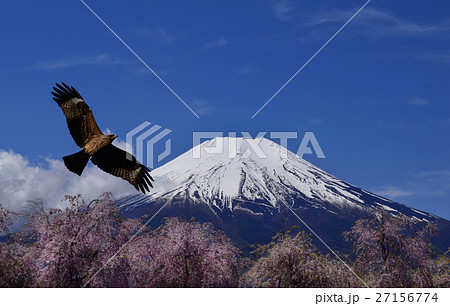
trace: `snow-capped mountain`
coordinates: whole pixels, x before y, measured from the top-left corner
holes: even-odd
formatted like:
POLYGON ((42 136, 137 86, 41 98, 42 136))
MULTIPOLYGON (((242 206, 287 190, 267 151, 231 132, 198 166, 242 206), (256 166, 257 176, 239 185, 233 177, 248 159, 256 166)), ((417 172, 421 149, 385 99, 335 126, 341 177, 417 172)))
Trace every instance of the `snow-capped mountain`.
POLYGON ((155 187, 149 195, 134 195, 125 197, 119 200, 121 210, 128 216, 138 216, 155 212, 164 206, 161 216, 176 215, 201 220, 214 222, 243 243, 267 240, 277 231, 289 225, 298 225, 298 220, 293 211, 312 227, 336 241, 341 240, 339 235, 357 219, 367 215, 377 207, 385 209, 394 214, 401 213, 421 221, 438 221, 447 225, 448 221, 427 213, 416 210, 376 195, 338 179, 308 162, 274 142, 265 138, 232 138, 224 137, 206 141, 152 172, 155 187), (290 221, 286 225, 286 218, 290 221))

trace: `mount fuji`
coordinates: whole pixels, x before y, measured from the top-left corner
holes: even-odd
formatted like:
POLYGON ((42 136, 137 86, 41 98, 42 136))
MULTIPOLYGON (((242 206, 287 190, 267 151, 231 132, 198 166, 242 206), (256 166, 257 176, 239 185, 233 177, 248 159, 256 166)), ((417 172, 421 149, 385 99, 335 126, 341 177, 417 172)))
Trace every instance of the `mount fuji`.
POLYGON ((168 163, 152 171, 156 186, 149 195, 131 195, 120 198, 117 202, 123 214, 128 217, 137 217, 154 214, 160 210, 152 225, 156 226, 164 217, 177 216, 188 220, 192 217, 201 222, 208 221, 220 228, 239 246, 244 247, 254 243, 267 243, 279 230, 286 230, 294 225, 304 228, 303 222, 307 223, 330 247, 347 252, 349 245, 342 240, 342 232, 349 229, 357 219, 368 216, 377 208, 384 209, 395 215, 402 214, 420 222, 432 222, 437 225, 439 238, 436 245, 445 250, 450 244, 450 221, 422 211, 397 203, 364 190, 339 179, 308 162, 274 142, 265 138, 238 138, 220 137, 206 141, 181 155, 168 163))

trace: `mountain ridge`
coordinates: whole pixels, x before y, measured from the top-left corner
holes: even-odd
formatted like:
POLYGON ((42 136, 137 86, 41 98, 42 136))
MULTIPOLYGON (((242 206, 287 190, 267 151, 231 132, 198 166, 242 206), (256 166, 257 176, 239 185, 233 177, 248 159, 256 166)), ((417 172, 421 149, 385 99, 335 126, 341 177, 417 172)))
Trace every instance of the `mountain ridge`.
MULTIPOLYGON (((328 240, 331 244, 340 245, 340 233, 348 229, 356 219, 368 216, 377 208, 388 210, 392 214, 404 214, 418 221, 441 223, 442 227, 450 229, 450 222, 432 214, 415 209, 379 196, 339 179, 308 162, 267 138, 246 139, 240 138, 220 137, 208 140, 179 156, 170 162, 151 172, 155 180, 155 190, 149 195, 132 195, 121 198, 118 202, 121 210, 126 216, 137 217, 154 212, 164 206, 165 216, 174 216, 193 217, 200 221, 208 221, 213 222, 241 243, 266 242, 278 231, 289 225, 298 225, 296 218, 289 210, 293 210, 315 230, 333 238, 328 240), (259 232, 254 235, 245 232, 259 232), (253 228, 246 229, 250 223, 253 228)), ((444 244, 450 241, 450 230, 446 230, 444 244)))

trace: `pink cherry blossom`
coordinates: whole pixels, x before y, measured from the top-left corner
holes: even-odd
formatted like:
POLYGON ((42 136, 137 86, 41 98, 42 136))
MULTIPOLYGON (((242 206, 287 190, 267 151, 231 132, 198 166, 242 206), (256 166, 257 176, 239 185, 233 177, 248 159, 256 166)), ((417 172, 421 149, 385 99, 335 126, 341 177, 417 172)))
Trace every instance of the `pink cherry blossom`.
POLYGON ((402 215, 394 216, 383 210, 377 210, 373 217, 361 219, 356 222, 350 231, 344 233, 347 239, 353 241, 356 254, 355 269, 363 274, 370 285, 374 287, 433 287, 432 274, 430 268, 430 261, 432 257, 432 247, 430 239, 434 234, 434 228, 431 224, 415 223, 410 219, 402 215))

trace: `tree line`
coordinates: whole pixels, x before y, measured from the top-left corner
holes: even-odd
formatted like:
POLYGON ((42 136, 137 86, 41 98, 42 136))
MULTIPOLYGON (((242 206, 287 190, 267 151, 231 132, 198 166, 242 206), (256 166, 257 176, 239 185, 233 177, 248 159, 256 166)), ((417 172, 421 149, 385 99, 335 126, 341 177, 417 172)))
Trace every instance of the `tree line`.
POLYGON ((350 230, 343 234, 343 238, 353 243, 353 254, 321 254, 314 245, 310 235, 295 228, 277 234, 269 244, 255 246, 250 256, 244 256, 225 234, 209 223, 199 223, 194 220, 183 220, 168 217, 162 225, 154 229, 143 227, 142 219, 124 219, 107 192, 99 198, 88 203, 80 196, 66 196, 69 205, 64 209, 46 209, 41 201, 30 202, 29 208, 21 212, 11 212, 0 206, 0 233, 9 235, 6 242, 0 242, 0 287, 316 287, 450 287, 450 250, 437 254, 431 242, 435 227, 429 223, 419 223, 401 215, 394 216, 382 210, 378 210, 370 217, 357 220, 350 230), (24 218, 25 224, 23 230, 17 233, 7 233, 13 218, 24 218))

